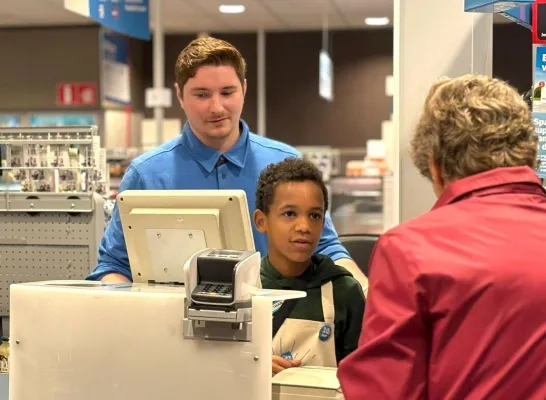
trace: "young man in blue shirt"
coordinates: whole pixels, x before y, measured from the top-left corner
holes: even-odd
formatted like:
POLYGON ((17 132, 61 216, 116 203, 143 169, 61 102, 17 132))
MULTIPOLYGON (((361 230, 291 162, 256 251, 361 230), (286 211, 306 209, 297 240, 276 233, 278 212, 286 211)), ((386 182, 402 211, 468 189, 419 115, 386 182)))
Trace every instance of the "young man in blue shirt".
MULTIPOLYGON (((179 55, 175 67, 177 97, 187 118, 182 135, 133 160, 122 180, 119 191, 139 189, 241 189, 246 192, 251 214, 255 209, 254 195, 259 174, 267 165, 281 161, 286 158, 299 156, 298 152, 291 146, 253 134, 241 117, 247 85, 246 80, 246 63, 239 51, 229 43, 212 37, 206 37, 193 40, 179 55)), ((125 241, 118 211, 116 206, 99 248, 98 265, 87 279, 107 282, 127 282, 132 280, 125 241)), ((327 215, 322 236, 316 251, 330 257, 339 265, 348 269, 363 286, 367 288, 367 279, 340 243, 330 218, 327 215)), ((263 255, 267 255, 267 241, 263 234, 254 229, 255 248, 263 255)))

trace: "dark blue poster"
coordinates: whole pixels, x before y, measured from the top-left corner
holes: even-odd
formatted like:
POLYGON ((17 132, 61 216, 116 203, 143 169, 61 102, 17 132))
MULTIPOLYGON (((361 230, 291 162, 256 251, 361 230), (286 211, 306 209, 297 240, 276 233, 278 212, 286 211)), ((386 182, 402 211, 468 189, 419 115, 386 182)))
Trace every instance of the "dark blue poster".
POLYGON ((101 25, 112 30, 137 39, 149 40, 151 36, 149 18, 149 0, 89 0, 89 7, 90 17, 101 25))

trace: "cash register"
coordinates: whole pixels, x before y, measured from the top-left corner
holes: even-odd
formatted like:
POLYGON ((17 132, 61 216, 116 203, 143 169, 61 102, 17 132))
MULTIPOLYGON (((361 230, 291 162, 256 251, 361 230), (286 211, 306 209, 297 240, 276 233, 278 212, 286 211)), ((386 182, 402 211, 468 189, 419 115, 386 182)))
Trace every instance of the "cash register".
MULTIPOLYGON (((218 249, 205 249, 195 254, 185 265, 186 299, 185 338, 195 338, 196 327, 203 323, 200 338, 223 340, 244 340, 248 341, 252 340, 251 330, 244 330, 241 326, 249 326, 251 321, 251 300, 253 295, 257 295, 257 281, 259 277, 261 256, 256 252, 226 250, 218 249), (222 326, 227 327, 223 332, 224 336, 218 333, 222 326), (194 322, 193 329, 189 328, 190 322, 194 322)), ((343 399, 336 368, 301 367, 286 370, 274 376, 272 382, 272 400, 310 400, 343 399)))
POLYGON ((184 266, 186 296, 185 300, 184 337, 190 339, 201 338, 221 340, 233 340, 252 341, 252 297, 259 291, 261 257, 259 252, 218 249, 204 249, 193 255, 184 266))
POLYGON ((306 292, 261 289, 259 284, 260 254, 254 250, 245 194, 239 191, 184 191, 130 192, 118 194, 120 214, 135 282, 131 284, 108 284, 86 281, 49 281, 11 285, 10 384, 10 400, 29 400, 60 397, 66 400, 115 400, 120 399, 143 400, 158 398, 165 400, 194 399, 207 400, 297 400, 342 399, 335 369, 301 367, 292 369, 271 377, 271 342, 273 302, 304 297, 306 292), (239 230, 250 237, 236 239, 228 234, 236 228, 227 226, 224 217, 227 213, 230 225, 239 217, 239 230), (194 250, 189 256, 176 245, 177 237, 194 250), (208 221, 200 231, 196 215, 205 215, 208 221))

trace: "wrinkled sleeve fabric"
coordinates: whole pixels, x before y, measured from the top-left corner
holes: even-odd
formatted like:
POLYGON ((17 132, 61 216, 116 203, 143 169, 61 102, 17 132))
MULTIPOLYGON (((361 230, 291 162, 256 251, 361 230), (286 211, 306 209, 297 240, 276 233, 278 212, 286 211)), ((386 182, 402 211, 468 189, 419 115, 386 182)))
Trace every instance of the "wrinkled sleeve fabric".
POLYGON ((327 212, 325 218, 325 222, 323 232, 315 253, 320 254, 327 255, 334 261, 341 259, 351 259, 351 258, 348 252, 345 248, 340 242, 329 212, 327 212))
POLYGON ((424 294, 417 283, 418 273, 416 264, 404 249, 403 238, 386 234, 381 237, 376 245, 370 261, 370 289, 368 295, 362 330, 358 348, 340 363, 338 377, 346 400, 378 399, 391 400, 422 400, 427 398, 427 363, 429 350, 428 333, 424 319, 424 294))
MULTIPOLYGON (((130 268, 125 240, 117 204, 116 204, 113 211, 110 223, 109 223, 99 246, 98 260, 97 265, 93 271, 88 275, 87 280, 92 280, 99 281, 106 275, 113 273, 119 274, 132 281, 130 268)), ((145 189, 144 183, 137 169, 131 164, 127 169, 122 179, 119 190, 120 193, 126 190, 136 190, 145 189)))

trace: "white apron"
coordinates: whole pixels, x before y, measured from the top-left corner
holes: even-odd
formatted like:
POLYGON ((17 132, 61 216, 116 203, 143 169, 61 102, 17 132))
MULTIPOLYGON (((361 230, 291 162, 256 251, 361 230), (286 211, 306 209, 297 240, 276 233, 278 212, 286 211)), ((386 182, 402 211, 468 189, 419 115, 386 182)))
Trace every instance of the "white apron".
POLYGON ((335 345, 334 324, 335 312, 333 298, 333 286, 331 281, 321 286, 322 307, 324 318, 324 322, 287 318, 282 325, 273 339, 273 354, 291 360, 301 360, 301 366, 308 366, 337 367, 335 345))

